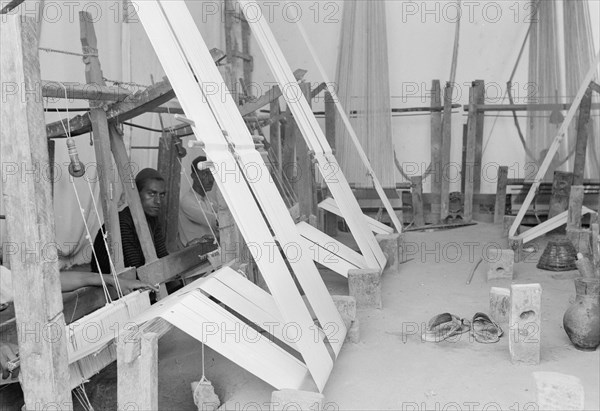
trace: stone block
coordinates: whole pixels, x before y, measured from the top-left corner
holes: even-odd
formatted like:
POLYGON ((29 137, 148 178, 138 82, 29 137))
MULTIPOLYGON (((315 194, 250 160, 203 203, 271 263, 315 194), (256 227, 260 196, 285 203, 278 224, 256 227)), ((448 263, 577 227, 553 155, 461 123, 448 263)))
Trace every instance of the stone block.
POLYGON ((324 396, 319 393, 298 390, 288 389, 281 389, 283 390, 273 391, 269 411, 289 411, 293 410, 312 411, 319 411, 323 409, 324 401, 324 396))
POLYGON ((537 400, 536 409, 543 410, 584 410, 585 401, 584 400, 584 389, 580 379, 574 376, 555 372, 534 372, 533 375, 536 381, 537 395, 537 400))
POLYGON ((495 321, 499 324, 508 324, 510 311, 510 290, 507 288, 491 287, 490 292, 490 315, 494 321, 495 321))
POLYGON ((398 272, 399 268, 399 264, 401 261, 401 244, 403 240, 403 236, 398 233, 393 234, 386 234, 388 235, 380 234, 376 235, 376 239, 378 242, 383 252, 386 256, 387 260, 386 266, 384 272, 388 271, 393 272, 398 272))
POLYGON ((356 307, 360 309, 365 308, 373 308, 382 309, 381 291, 381 272, 377 269, 372 269, 355 269, 349 270, 348 275, 349 292, 350 296, 354 297, 356 301, 356 307))
POLYGON ((348 330, 345 341, 349 342, 357 344, 360 340, 360 328, 359 321, 360 320, 356 319, 351 324, 348 330))
POLYGON ((344 322, 348 329, 356 318, 356 301, 354 297, 350 296, 332 295, 332 299, 344 322))
POLYGON ((512 284, 511 289, 509 323, 509 349, 512 363, 539 364, 540 360, 541 336, 541 303, 542 289, 540 284, 512 284))
POLYGON ((489 249, 486 256, 486 259, 488 263, 487 280, 506 279, 513 279, 514 262, 514 251, 506 249, 489 249))

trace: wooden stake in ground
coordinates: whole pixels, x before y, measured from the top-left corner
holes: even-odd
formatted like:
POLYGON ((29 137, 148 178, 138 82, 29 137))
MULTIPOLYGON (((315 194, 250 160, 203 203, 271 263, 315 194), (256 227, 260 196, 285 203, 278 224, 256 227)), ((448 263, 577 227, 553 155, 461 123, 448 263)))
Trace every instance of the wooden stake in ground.
MULTIPOLYGON (((45 179, 36 179, 34 174, 25 174, 25 170, 44 169, 48 163, 48 149, 41 95, 17 92, 13 94, 4 94, 0 114, 1 135, 0 144, 1 161, 3 165, 4 195, 8 236, 12 242, 22 247, 21 253, 10 255, 17 327, 22 331, 18 333, 21 364, 21 381, 26 409, 32 410, 55 405, 57 409, 73 409, 70 389, 65 326, 56 248, 45 246, 55 244, 54 225, 54 215, 49 182, 45 179), (6 169, 12 165, 14 173, 6 169)), ((5 16, 0 28, 0 75, 4 84, 17 84, 25 90, 35 90, 40 81, 38 54, 37 24, 34 19, 24 18, 19 15, 5 16)))
POLYGON ((416 227, 420 227, 425 225, 423 210, 422 191, 422 176, 411 177, 412 195, 413 221, 413 222, 416 227))
POLYGON ((444 105, 442 121, 442 150, 441 155, 442 163, 441 178, 441 220, 443 221, 448 217, 449 213, 450 174, 450 160, 451 138, 451 120, 452 110, 451 106, 452 102, 451 98, 453 91, 453 86, 451 83, 447 83, 444 94, 444 105))
POLYGON ((500 166, 498 170, 497 186, 495 207, 494 222, 496 224, 502 223, 504 219, 506 206, 506 193, 508 178, 508 166, 500 166))
MULTIPOLYGON (((430 113, 431 163, 432 174, 431 181, 431 191, 433 195, 433 199, 431 205, 431 213, 434 225, 440 222, 442 167, 441 153, 442 147, 442 112, 437 110, 430 113)), ((442 105, 440 84, 440 80, 433 80, 432 85, 431 107, 439 107, 442 105)))
POLYGON ((472 221, 473 209, 474 179, 475 147, 475 138, 477 126, 477 113, 475 101, 475 90, 474 85, 470 88, 469 109, 467 128, 466 159, 465 166, 462 173, 466 172, 465 179, 464 218, 468 222, 472 221))

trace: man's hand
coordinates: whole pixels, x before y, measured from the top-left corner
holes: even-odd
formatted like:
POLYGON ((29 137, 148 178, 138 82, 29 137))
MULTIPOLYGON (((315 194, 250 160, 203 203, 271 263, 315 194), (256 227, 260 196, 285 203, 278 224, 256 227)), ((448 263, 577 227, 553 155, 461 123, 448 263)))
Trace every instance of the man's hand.
POLYGON ((18 347, 14 344, 6 342, 0 342, 0 362, 1 378, 6 379, 10 377, 18 377, 19 368, 11 372, 8 367, 8 363, 17 359, 18 347))
POLYGON ((188 247, 191 246, 199 244, 214 243, 215 239, 214 238, 211 234, 207 234, 199 238, 196 238, 188 242, 187 245, 188 247))
POLYGON ((123 278, 119 278, 119 284, 124 295, 126 295, 136 290, 143 290, 148 289, 152 290, 157 291, 159 290, 157 286, 154 286, 138 280, 132 280, 123 278))

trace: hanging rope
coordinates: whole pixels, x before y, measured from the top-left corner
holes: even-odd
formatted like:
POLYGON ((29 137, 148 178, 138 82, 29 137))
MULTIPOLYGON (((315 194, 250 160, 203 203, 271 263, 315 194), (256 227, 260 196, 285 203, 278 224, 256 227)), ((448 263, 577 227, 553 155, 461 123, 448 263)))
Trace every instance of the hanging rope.
POLYGON ((78 385, 73 391, 73 393, 76 398, 84 409, 84 410, 89 411, 94 411, 94 409, 90 401, 85 389, 84 383, 89 381, 85 381, 78 385))
MULTIPOLYGON (((526 43, 528 39, 533 26, 533 21, 535 21, 537 17, 538 4, 540 0, 536 0, 536 1, 533 5, 534 11, 533 16, 525 36, 515 64, 509 79, 507 83, 507 92, 510 104, 514 106, 514 102, 511 89, 512 89, 512 81, 516 72, 518 66, 520 62, 526 43)), ((513 120, 518 133, 519 138, 528 157, 533 161, 537 161, 535 154, 530 151, 527 145, 520 127, 520 124, 517 117, 516 111, 512 109, 513 120)))
MULTIPOLYGON (((288 179, 282 171, 282 175, 279 174, 279 172, 274 172, 275 178, 279 184, 286 197, 291 204, 289 204, 290 206, 294 203, 298 201, 296 194, 293 189, 288 179)), ((272 164, 279 165, 279 160, 275 152, 270 147, 267 153, 267 157, 272 164), (273 162, 273 156, 276 159, 273 162)))
MULTIPOLYGON (((107 232, 103 229, 100 223, 100 229, 103 240, 104 245, 106 249, 109 262, 109 266, 113 277, 118 298, 122 298, 124 295, 122 291, 116 270, 115 266, 112 259, 108 243, 108 236, 107 232)), ((87 183, 93 205, 98 221, 101 222, 101 220, 99 212, 90 182, 87 179, 87 183)))
MULTIPOLYGON (((92 237, 84 213, 85 211, 82 205, 77 188, 76 189, 74 177, 70 180, 78 205, 86 233, 86 238, 92 250, 93 247, 92 237)), ((108 304, 112 303, 112 299, 102 273, 99 273, 99 275, 106 300, 108 304)), ((61 124, 68 139, 72 139, 70 127, 70 123, 67 123, 68 128, 61 119, 61 124)), ((123 297, 118 280, 115 272, 115 287, 119 296, 123 297)), ((65 99, 67 103, 66 109, 68 117, 68 108, 67 89, 61 82, 65 95, 65 99)), ((107 248, 107 252, 111 266, 111 269, 115 269, 110 258, 110 252, 105 239, 105 245, 107 248)), ((97 257, 94 252, 93 254, 97 266, 100 267, 97 257)), ((94 206, 96 209, 95 201, 92 195, 94 206)), ((88 184, 91 192, 91 187, 88 180, 88 184)), ((77 162, 80 159, 76 158, 77 162)))
MULTIPOLYGON (((502 101, 508 96, 510 104, 514 104, 511 89, 513 79, 519 64, 533 26, 535 20, 536 20, 535 16, 537 16, 538 4, 540 0, 536 0, 533 5, 534 9, 534 16, 532 18, 525 35, 518 55, 507 84, 507 88, 503 96, 502 101)), ((516 111, 512 110, 513 119, 522 145, 527 155, 533 161, 537 162, 537 157, 528 148, 519 124, 516 111)), ((491 139, 492 134, 498 119, 500 116, 500 112, 497 112, 482 151, 482 155, 484 154, 491 139)))

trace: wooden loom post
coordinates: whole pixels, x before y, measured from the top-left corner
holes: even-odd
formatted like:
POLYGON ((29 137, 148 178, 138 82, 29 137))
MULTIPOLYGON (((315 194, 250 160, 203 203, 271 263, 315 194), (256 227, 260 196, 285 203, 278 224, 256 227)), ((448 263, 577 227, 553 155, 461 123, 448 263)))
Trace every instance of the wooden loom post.
POLYGON ((242 27, 242 22, 240 13, 238 13, 239 7, 236 8, 237 0, 224 0, 224 19, 227 62, 230 64, 234 79, 232 86, 230 90, 237 104, 240 105, 240 93, 239 78, 249 82, 246 76, 251 71, 245 70, 246 64, 244 58, 244 48, 248 46, 248 42, 244 41, 244 37, 249 35, 248 30, 242 27))
MULTIPOLYGON (((135 178, 133 174, 132 165, 127 154, 122 134, 115 124, 111 123, 109 126, 109 135, 111 148, 123 186, 127 203, 131 212, 135 227, 145 260, 145 265, 152 263, 158 259, 153 241, 135 182, 135 178)), ((166 286, 160 283, 160 289, 157 298, 165 298, 167 294, 166 286)), ((139 278, 143 281, 148 281, 143 272, 138 271, 139 278)))
POLYGON ((469 105, 467 125, 466 158, 463 171, 463 175, 465 178, 464 215, 465 222, 471 222, 473 215, 474 174, 474 169, 476 146, 477 114, 475 94, 475 84, 473 83, 470 89, 469 98, 469 105))
MULTIPOLYGON (((306 220, 310 222, 312 218, 316 215, 316 188, 314 170, 314 166, 311 155, 307 144, 303 138, 296 140, 296 151, 298 168, 299 174, 297 187, 300 216, 305 216, 306 220)), ((308 82, 302 82, 300 87, 308 103, 311 108, 311 84, 308 82)), ((300 134, 300 130, 296 128, 295 133, 300 134)))
POLYGON ((272 121, 269 128, 270 137, 269 141, 277 163, 275 165, 273 171, 281 181, 283 175, 282 171, 281 130, 280 120, 278 119, 281 113, 281 109, 279 101, 279 98, 274 98, 270 103, 270 118, 272 121))
POLYGON ((116 339, 117 353, 117 400, 118 410, 158 410, 158 340, 173 328, 173 325, 161 318, 155 318, 138 327, 125 328, 116 339))
POLYGON ((589 84, 596 71, 600 57, 600 51, 592 62, 590 68, 583 81, 577 94, 574 99, 572 104, 553 142, 549 148, 545 158, 536 176, 528 194, 523 203, 512 226, 509 231, 509 238, 514 236, 538 189, 540 184, 558 149, 561 142, 564 137, 589 84))
POLYGON ((466 177, 469 172, 467 164, 468 130, 468 125, 463 123, 462 132, 462 139, 461 162, 461 181, 460 192, 465 194, 465 189, 466 177))
POLYGON ((253 59, 251 55, 251 51, 250 47, 251 41, 251 30, 249 25, 243 13, 239 13, 239 17, 241 26, 242 46, 243 72, 243 77, 246 85, 250 85, 252 81, 253 63, 253 59))
MULTIPOLYGON (((49 139, 48 140, 48 148, 49 164, 53 165, 54 164, 56 163, 55 159, 56 149, 56 144, 55 140, 49 139)), ((54 197, 54 192, 55 172, 54 167, 50 167, 49 173, 48 177, 51 183, 51 193, 53 199, 54 197)))
POLYGON ((505 214, 506 206, 506 200, 508 177, 508 166, 501 166, 498 168, 497 183, 496 198, 494 212, 494 223, 497 224, 503 223, 505 214))
MULTIPOLYGON (((473 192, 478 195, 481 191, 482 164, 483 146, 483 136, 485 115, 483 111, 476 110, 475 148, 475 154, 473 166, 473 192)), ((473 82, 474 92, 474 96, 476 107, 479 107, 485 104, 485 84, 484 80, 476 80, 473 82)))
POLYGON ((166 196, 159 218, 162 226, 165 231, 166 245, 169 252, 175 252, 178 248, 177 239, 178 227, 180 185, 181 179, 181 165, 176 144, 181 144, 181 140, 175 136, 170 132, 163 131, 159 141, 159 146, 157 168, 158 172, 165 178, 166 196))
MULTIPOLYGON (((325 94, 325 100, 324 104, 325 112, 325 122, 326 138, 330 145, 334 154, 335 154, 336 138, 335 130, 336 116, 336 110, 332 95, 328 90, 325 94)), ((328 236, 335 237, 338 233, 338 216, 335 214, 327 211, 323 211, 324 217, 324 231, 328 236)), ((325 187, 321 192, 326 192, 328 191, 325 184, 325 187)))
POLYGON ((584 196, 584 185, 572 185, 570 193, 568 210, 567 231, 568 233, 570 229, 581 229, 582 208, 584 196))
MULTIPOLYGON (((95 155, 96 155, 98 179, 100 186, 100 197, 107 235, 108 250, 117 271, 125 267, 121 247, 121 239, 118 212, 118 199, 115 194, 114 181, 110 180, 116 176, 110 153, 108 124, 106 112, 101 101, 90 101, 90 117, 92 125, 95 155)), ((97 42, 92 16, 87 12, 79 12, 80 33, 83 54, 95 54, 96 56, 84 56, 86 83, 91 84, 105 85, 98 55, 97 42)))
POLYGON ((590 129, 590 120, 592 97, 592 89, 589 85, 582 99, 579 110, 579 115, 577 123, 577 132, 575 154, 573 173, 573 185, 582 185, 583 183, 588 137, 590 129))
POLYGON ((29 170, 44 167, 48 162, 48 148, 41 95, 32 92, 41 81, 38 54, 37 22, 33 19, 11 14, 0 25, 0 75, 4 84, 16 84, 29 92, 4 93, 5 102, 0 107, 0 125, 1 129, 0 150, 2 164, 16 166, 15 173, 4 172, 4 196, 8 237, 23 248, 20 253, 10 255, 15 313, 17 323, 21 368, 20 377, 26 408, 31 410, 49 407, 60 409, 72 409, 72 402, 69 379, 66 332, 56 248, 52 247, 42 253, 39 248, 55 243, 54 229, 55 225, 50 185, 46 179, 35 179, 29 170))
POLYGON ((570 192, 573 180, 573 174, 570 172, 555 171, 554 174, 552 187, 552 191, 549 204, 549 209, 548 218, 551 218, 567 210, 569 202, 570 192))
POLYGON ((425 225, 423 210, 423 201, 422 196, 423 192, 422 183, 422 176, 411 176, 412 198, 412 202, 413 222, 416 227, 421 227, 425 225))
POLYGON ((158 334, 150 332, 146 333, 135 330, 121 332, 117 342, 117 366, 118 380, 117 401, 119 410, 158 410, 158 334))
MULTIPOLYGON (((431 162, 431 168, 432 172, 431 185, 432 200, 431 207, 431 216, 435 225, 440 222, 442 176, 442 111, 436 110, 431 112, 430 117, 431 162)), ((442 107, 440 80, 432 80, 431 107, 442 107)))
POLYGON ((291 188, 297 197, 298 191, 297 187, 298 179, 298 169, 296 151, 297 130, 298 130, 289 105, 287 106, 285 115, 287 120, 284 128, 284 132, 282 140, 282 163, 283 173, 290 183, 291 188))
POLYGON ((128 157, 122 135, 114 124, 109 124, 109 130, 110 146, 118 169, 120 178, 123 183, 123 188, 127 203, 130 209, 143 253, 145 258, 145 263, 147 264, 157 259, 155 248, 153 242, 141 203, 138 191, 135 182, 135 178, 133 170, 133 166, 128 157))
POLYGON ((450 174, 450 167, 451 135, 451 125, 453 84, 449 82, 446 85, 444 95, 444 104, 442 122, 442 140, 441 159, 442 163, 441 172, 441 213, 440 217, 442 221, 448 217, 449 213, 450 174))

